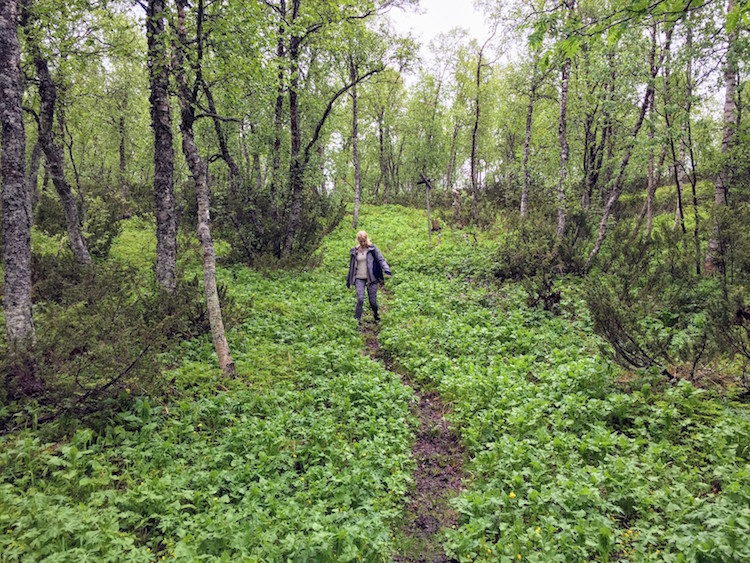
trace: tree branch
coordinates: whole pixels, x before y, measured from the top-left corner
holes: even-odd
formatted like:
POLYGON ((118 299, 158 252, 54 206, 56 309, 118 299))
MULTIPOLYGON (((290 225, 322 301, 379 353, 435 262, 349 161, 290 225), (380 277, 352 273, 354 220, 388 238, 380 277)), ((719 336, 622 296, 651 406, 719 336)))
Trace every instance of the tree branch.
POLYGON ((351 88, 369 77, 382 71, 385 67, 382 65, 373 69, 372 69, 352 82, 347 84, 335 93, 333 97, 329 102, 323 115, 317 125, 313 136, 304 149, 303 166, 308 164, 310 157, 310 152, 312 148, 318 140, 321 131, 337 99, 351 88))

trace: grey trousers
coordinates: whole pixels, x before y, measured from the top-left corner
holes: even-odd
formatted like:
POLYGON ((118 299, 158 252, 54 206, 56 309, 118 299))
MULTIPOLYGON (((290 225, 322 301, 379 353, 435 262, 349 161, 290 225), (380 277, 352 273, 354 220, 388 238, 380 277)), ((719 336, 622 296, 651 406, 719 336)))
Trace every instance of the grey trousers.
POLYGON ((370 305, 376 319, 378 318, 378 313, 377 294, 378 284, 377 282, 368 284, 365 279, 355 279, 355 286, 357 298, 357 301, 355 309, 355 318, 359 321, 362 315, 365 295, 365 289, 366 287, 370 305))

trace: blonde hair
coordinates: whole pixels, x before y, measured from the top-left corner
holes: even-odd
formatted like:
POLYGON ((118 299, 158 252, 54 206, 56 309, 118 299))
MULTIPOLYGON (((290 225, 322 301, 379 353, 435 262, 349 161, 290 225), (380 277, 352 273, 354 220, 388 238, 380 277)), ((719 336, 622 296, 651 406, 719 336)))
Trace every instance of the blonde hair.
POLYGON ((357 234, 357 243, 362 246, 363 240, 369 248, 372 244, 366 231, 362 230, 360 230, 357 234))

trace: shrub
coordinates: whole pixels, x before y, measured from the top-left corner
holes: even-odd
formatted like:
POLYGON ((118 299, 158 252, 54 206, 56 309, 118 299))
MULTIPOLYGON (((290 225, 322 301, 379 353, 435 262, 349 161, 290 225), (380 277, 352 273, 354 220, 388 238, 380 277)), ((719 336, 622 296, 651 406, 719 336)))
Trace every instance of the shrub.
POLYGON ((93 257, 102 259, 107 257, 112 246, 114 240, 120 232, 121 204, 116 200, 106 201, 96 195, 87 199, 87 218, 83 229, 90 253, 93 257))
MULTIPOLYGON (((161 394, 164 390, 160 376, 162 362, 159 355, 183 339, 197 338, 207 334, 210 330, 201 283, 197 277, 185 279, 182 275, 175 291, 170 295, 154 286, 150 276, 144 277, 139 270, 115 261, 107 261, 92 267, 79 266, 68 252, 58 258, 50 255, 34 256, 34 289, 37 342, 34 356, 28 365, 11 364, 6 358, 0 364, 0 373, 6 383, 6 425, 15 414, 16 424, 29 422, 24 410, 32 394, 39 406, 32 414, 45 420, 66 412, 92 412, 100 408, 107 399, 116 397, 123 391, 161 394)), ((237 316, 233 298, 228 297, 226 285, 219 283, 219 294, 227 329, 235 324, 237 316)))
POLYGON ((696 273, 694 251, 684 244, 683 236, 666 226, 654 232, 652 239, 629 241, 612 247, 611 263, 608 272, 594 272, 588 277, 585 297, 592 315, 595 330, 612 346, 611 354, 618 363, 628 368, 645 368, 656 367, 665 370, 672 366, 687 365, 691 378, 699 365, 728 352, 729 335, 737 333, 734 319, 738 304, 728 297, 733 291, 720 277, 706 277, 696 273))

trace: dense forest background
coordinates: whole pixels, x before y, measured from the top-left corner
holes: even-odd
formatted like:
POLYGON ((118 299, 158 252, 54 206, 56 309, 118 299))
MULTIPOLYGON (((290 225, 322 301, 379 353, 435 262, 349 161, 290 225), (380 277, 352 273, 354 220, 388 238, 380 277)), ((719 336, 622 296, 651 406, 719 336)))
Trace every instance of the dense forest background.
MULTIPOLYGON (((553 277, 566 273, 591 274, 588 295, 597 328, 612 343, 618 360, 635 368, 687 363, 691 373, 720 354, 747 357, 744 275, 747 269, 745 136, 742 69, 747 58, 744 2, 577 3, 517 2, 481 4, 493 32, 480 43, 459 28, 432 41, 423 62, 414 39, 394 33, 389 13, 415 8, 400 2, 202 2, 24 2, 8 4, 5 36, 19 38, 15 112, 25 130, 22 161, 10 162, 29 197, 19 199, 6 189, 6 318, 11 347, 34 338, 31 297, 52 306, 63 281, 102 283, 111 246, 125 220, 156 221, 156 286, 172 297, 155 299, 170 311, 194 305, 194 290, 178 291, 177 256, 191 246, 189 233, 197 227, 204 260, 205 308, 222 369, 232 371, 215 280, 215 256, 211 231, 229 245, 225 261, 263 267, 305 262, 324 234, 341 221, 352 202, 355 228, 361 201, 433 206, 434 221, 427 234, 447 223, 472 229, 515 229, 520 243, 504 276, 535 278, 543 293, 552 294, 553 277), (14 240, 27 237, 32 222, 34 235, 56 250, 53 257, 15 253, 14 240)), ((32 373, 50 362, 22 367, 10 395, 24 395, 43 384, 32 373)), ((123 369, 133 358, 125 352, 120 358, 123 369)), ((102 286, 103 293, 128 291, 102 286)), ((130 276, 112 273, 120 284, 130 276)))
MULTIPOLYGON (((384 349, 449 398, 484 492, 527 481, 513 474, 501 486, 487 459, 492 432, 504 433, 498 404, 482 403, 448 376, 454 367, 494 348, 472 332, 487 321, 486 337, 519 340, 502 353, 531 354, 528 366, 513 364, 531 386, 542 385, 529 367, 581 361, 577 354, 596 356, 596 367, 560 367, 578 373, 597 401, 616 388, 618 397, 597 423, 632 438, 646 419, 645 441, 674 440, 715 472, 700 479, 684 468, 680 498, 663 493, 679 535, 626 536, 631 553, 607 531, 613 521, 623 532, 648 511, 624 491, 617 506, 573 535, 574 517, 547 531, 564 545, 559 560, 625 558, 690 553, 693 560, 730 561, 747 557, 750 514, 737 508, 750 497, 746 406, 750 393, 750 122, 745 109, 750 7, 744 0, 477 0, 491 31, 480 40, 457 28, 425 45, 395 31, 392 16, 419 8, 411 0, 134 0, 3 0, 0 10, 0 117, 2 125, 3 326, 0 342, 0 431, 7 447, 0 505, 19 518, 34 511, 17 492, 44 476, 79 469, 70 499, 93 498, 98 471, 55 456, 60 445, 93 452, 134 431, 144 441, 162 407, 175 445, 189 439, 169 412, 207 426, 236 425, 262 412, 316 406, 334 386, 297 396, 282 371, 311 377, 351 370, 371 401, 393 401, 396 421, 379 410, 371 439, 402 465, 366 469, 389 472, 389 499, 358 525, 350 543, 334 539, 337 522, 325 520, 321 551, 304 551, 282 530, 254 555, 261 560, 308 557, 318 561, 360 556, 378 561, 391 552, 388 527, 407 488, 409 434, 396 423, 409 417, 404 394, 393 380, 375 394, 375 369, 347 356, 346 347, 361 345, 334 316, 350 314, 331 301, 345 279, 347 250, 360 226, 380 237, 422 288, 398 280, 393 312, 401 327, 386 319, 384 349), (725 489, 736 495, 711 513, 717 524, 692 544, 682 542, 706 516, 687 509, 689 495, 716 497, 725 489), (505 299, 517 301, 519 333, 476 311, 501 311, 505 299), (433 299, 453 315, 423 334, 433 299), (292 336, 331 347, 293 357, 292 336), (523 338, 547 348, 558 338, 562 351, 534 357, 523 338), (202 393, 226 392, 234 406, 201 403, 202 393), (721 425, 721 451, 712 459, 707 447, 721 425), (465 285, 452 289, 421 278, 423 274, 465 285), (707 435, 692 431, 716 416, 707 435), (278 384, 272 399, 253 398, 278 384)), ((504 544, 508 527, 496 532, 491 499, 465 496, 456 504, 464 517, 460 534, 448 532, 447 550, 463 561, 500 553, 521 560, 521 531, 504 544)), ((122 553, 174 554, 174 543, 199 529, 175 531, 166 515, 159 524, 119 520, 129 536, 122 553)), ((208 544, 183 544, 189 557, 246 553, 219 540, 219 532, 208 544)), ((248 433, 270 458, 286 449, 268 437, 288 423, 274 418, 274 428, 248 433)), ((580 455, 590 463, 599 462, 621 443, 603 439, 580 455)), ((524 512, 519 520, 533 522, 527 543, 545 528, 541 515, 524 512)), ((296 520, 298 506, 286 506, 272 518, 296 520)), ((110 481, 122 468, 110 458, 103 463, 110 481)), ((569 509, 582 523, 594 503, 569 509)), ((138 476, 148 483, 153 461, 138 476)), ((23 539, 8 528, 16 550, 23 539)), ((593 426, 578 433, 597 440, 593 426)), ((575 417, 560 423, 574 433, 575 417)))

